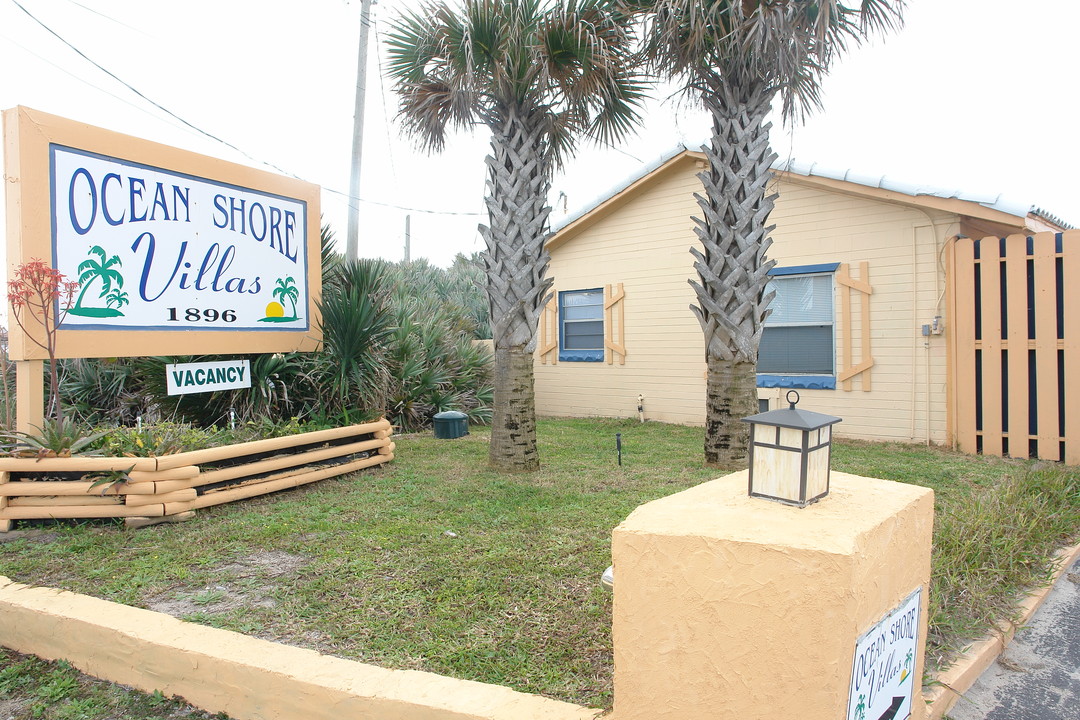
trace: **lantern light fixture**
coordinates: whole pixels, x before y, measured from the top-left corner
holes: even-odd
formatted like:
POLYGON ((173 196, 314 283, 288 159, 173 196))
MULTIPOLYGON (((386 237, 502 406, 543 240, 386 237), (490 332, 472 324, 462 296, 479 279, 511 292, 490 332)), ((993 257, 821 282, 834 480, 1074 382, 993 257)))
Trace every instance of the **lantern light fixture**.
POLYGON ((790 407, 761 413, 741 419, 750 425, 749 496, 763 498, 803 508, 828 495, 831 454, 831 426, 842 421, 842 418, 795 408, 800 398, 798 391, 791 390, 785 395, 790 407))

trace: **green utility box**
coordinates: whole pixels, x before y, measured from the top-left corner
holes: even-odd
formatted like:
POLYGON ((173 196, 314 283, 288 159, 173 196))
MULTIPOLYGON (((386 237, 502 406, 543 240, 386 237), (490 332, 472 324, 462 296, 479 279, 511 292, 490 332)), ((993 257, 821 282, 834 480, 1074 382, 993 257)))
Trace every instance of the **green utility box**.
POLYGON ((455 411, 444 411, 434 415, 433 421, 434 431, 434 435, 436 439, 452 439, 462 437, 468 433, 467 415, 461 412, 455 411))

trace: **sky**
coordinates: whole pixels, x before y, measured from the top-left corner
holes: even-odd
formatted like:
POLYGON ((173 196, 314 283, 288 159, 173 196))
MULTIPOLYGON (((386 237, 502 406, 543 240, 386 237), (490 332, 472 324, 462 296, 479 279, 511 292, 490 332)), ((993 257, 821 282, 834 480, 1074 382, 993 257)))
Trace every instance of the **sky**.
MULTIPOLYGON (((20 105, 238 163, 299 177, 322 186, 322 214, 345 244, 360 17, 360 0, 187 0, 181 4, 133 0, 0 0, 0 109, 20 105)), ((909 0, 904 30, 850 51, 824 82, 824 108, 799 127, 785 129, 777 116, 771 138, 778 155, 945 189, 997 194, 1039 207, 1080 226, 1080 97, 1074 81, 1080 65, 1076 49, 1080 4, 1072 0, 1046 0, 1021 13, 1013 0, 909 0)), ((360 192, 360 256, 401 259, 409 223, 412 255, 445 266, 458 254, 483 250, 476 225, 484 221, 484 166, 488 138, 483 128, 454 136, 444 153, 427 155, 400 134, 392 88, 380 71, 385 64, 383 41, 390 18, 415 0, 378 0, 373 9, 360 192)), ((706 139, 709 125, 703 113, 661 97, 650 100, 640 133, 615 148, 584 147, 553 180, 554 220, 592 202, 680 142, 696 148, 706 139)))

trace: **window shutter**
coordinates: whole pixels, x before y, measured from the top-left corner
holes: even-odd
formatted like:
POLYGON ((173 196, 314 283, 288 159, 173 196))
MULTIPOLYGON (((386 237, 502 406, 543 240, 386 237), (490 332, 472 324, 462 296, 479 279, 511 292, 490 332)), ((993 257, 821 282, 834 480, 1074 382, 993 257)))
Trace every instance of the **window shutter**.
POLYGON ((864 261, 860 263, 860 279, 856 280, 851 276, 849 264, 841 264, 836 273, 836 281, 841 287, 841 318, 842 366, 836 378, 841 382, 843 391, 852 391, 852 378, 861 374, 861 386, 863 391, 867 392, 871 390, 871 369, 874 363, 871 351, 870 298, 873 290, 869 282, 868 262, 864 261), (853 364, 854 334, 852 324, 852 300, 851 296, 853 292, 858 293, 860 302, 860 324, 861 334, 860 361, 857 365, 853 364))
POLYGON ((549 357, 552 364, 557 364, 558 352, 558 320, 556 294, 553 293, 551 298, 540 314, 538 352, 542 364, 547 364, 549 357))
POLYGON ((618 283, 614 292, 611 284, 605 285, 605 299, 604 303, 605 315, 605 321, 604 325, 606 358, 608 364, 613 364, 613 356, 617 353, 619 357, 619 364, 624 366, 626 357, 625 338, 625 317, 624 302, 625 294, 622 283, 618 283))

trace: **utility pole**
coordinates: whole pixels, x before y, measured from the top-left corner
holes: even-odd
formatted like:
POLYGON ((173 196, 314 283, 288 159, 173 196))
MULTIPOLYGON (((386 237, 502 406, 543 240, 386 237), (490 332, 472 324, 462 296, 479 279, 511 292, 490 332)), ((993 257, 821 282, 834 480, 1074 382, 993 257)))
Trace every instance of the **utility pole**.
POLYGON ((350 184, 348 226, 346 249, 347 260, 354 261, 358 259, 359 212, 358 202, 360 181, 366 87, 368 44, 368 34, 370 27, 370 8, 373 0, 361 0, 360 29, 354 115, 354 127, 350 184))
POLYGON ((405 234, 404 257, 405 264, 411 262, 411 215, 406 215, 405 220, 405 234))

